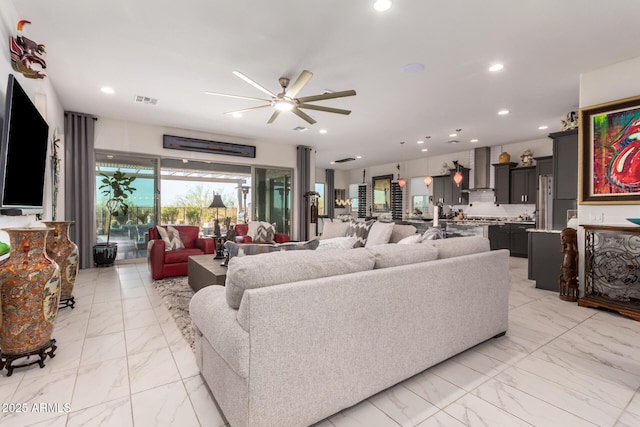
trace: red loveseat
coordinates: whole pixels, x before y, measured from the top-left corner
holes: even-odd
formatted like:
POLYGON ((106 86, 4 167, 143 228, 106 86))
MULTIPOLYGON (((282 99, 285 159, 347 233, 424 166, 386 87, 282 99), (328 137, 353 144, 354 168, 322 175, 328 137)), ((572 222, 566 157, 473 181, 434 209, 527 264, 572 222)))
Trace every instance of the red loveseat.
POLYGON ((288 235, 284 233, 275 233, 274 242, 253 242, 252 237, 247 235, 249 226, 246 224, 238 224, 230 228, 236 232, 235 239, 236 243, 263 243, 267 244, 280 243, 286 243, 290 241, 290 239, 288 235))
POLYGON ((153 280, 162 279, 166 277, 179 276, 184 276, 188 275, 188 257, 195 255, 212 254, 216 251, 213 238, 199 238, 199 226, 172 226, 178 231, 185 248, 177 250, 165 251, 165 243, 159 235, 156 227, 149 228, 149 239, 147 261, 153 280))

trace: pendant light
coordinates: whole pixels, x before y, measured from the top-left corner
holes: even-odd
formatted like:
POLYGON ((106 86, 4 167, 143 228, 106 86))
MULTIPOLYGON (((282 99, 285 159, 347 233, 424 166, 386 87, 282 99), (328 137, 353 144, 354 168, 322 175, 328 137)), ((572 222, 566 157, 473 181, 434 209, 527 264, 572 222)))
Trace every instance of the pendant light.
POLYGON ((431 176, 427 176, 424 178, 424 182, 427 187, 431 187, 430 186, 432 182, 432 178, 431 176))
POLYGON ((456 172, 454 175, 453 180, 459 188, 461 181, 462 183, 463 178, 462 174, 459 170, 459 165, 457 161, 454 161, 454 162, 456 166, 456 172))

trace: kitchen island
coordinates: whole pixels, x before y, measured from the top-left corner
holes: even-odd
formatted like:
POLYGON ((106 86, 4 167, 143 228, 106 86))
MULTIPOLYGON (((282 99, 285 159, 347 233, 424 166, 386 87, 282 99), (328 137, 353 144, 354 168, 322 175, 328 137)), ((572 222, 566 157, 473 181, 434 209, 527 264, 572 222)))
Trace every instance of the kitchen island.
POLYGON ((529 235, 528 279, 536 281, 536 288, 559 292, 559 285, 558 280, 561 274, 561 268, 563 261, 563 256, 560 238, 561 234, 561 230, 528 229, 529 235))

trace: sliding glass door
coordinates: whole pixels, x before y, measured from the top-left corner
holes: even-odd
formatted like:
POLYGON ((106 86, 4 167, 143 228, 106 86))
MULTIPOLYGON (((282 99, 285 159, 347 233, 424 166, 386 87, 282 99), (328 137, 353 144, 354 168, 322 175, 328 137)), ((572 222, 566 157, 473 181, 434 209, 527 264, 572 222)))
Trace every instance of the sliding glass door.
POLYGON ((276 231, 280 233, 285 233, 290 235, 291 219, 291 193, 292 169, 283 169, 261 168, 254 168, 254 169, 254 219, 276 224, 276 231))

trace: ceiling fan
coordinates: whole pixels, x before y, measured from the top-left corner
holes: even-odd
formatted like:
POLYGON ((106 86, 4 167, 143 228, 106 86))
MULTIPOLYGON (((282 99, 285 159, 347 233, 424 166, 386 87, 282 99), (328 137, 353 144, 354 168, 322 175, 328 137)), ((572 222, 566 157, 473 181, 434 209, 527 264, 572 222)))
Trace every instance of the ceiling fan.
POLYGON ((236 114, 257 109, 269 107, 274 107, 275 111, 267 122, 269 124, 273 123, 281 111, 290 111, 302 118, 310 124, 316 123, 317 121, 300 109, 307 109, 349 115, 351 111, 347 110, 308 104, 310 102, 357 95, 354 90, 349 90, 296 98, 297 95, 309 81, 314 73, 304 69, 293 84, 289 87, 290 79, 285 77, 280 77, 279 82, 283 92, 275 94, 245 75, 237 71, 233 71, 233 74, 240 78, 271 97, 271 99, 250 97, 206 91, 205 94, 220 96, 266 102, 267 104, 235 111, 228 112, 224 114, 236 114))

